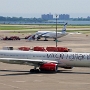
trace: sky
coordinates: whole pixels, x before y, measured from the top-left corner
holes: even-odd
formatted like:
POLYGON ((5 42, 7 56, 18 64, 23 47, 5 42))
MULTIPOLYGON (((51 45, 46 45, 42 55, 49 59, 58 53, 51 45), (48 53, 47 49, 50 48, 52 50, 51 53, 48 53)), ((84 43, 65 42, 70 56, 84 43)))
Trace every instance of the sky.
POLYGON ((7 16, 14 17, 12 16, 19 17, 41 17, 41 14, 48 14, 50 13, 54 15, 54 17, 57 13, 58 15, 61 14, 70 14, 70 17, 85 17, 90 16, 90 0, 0 0, 0 16, 7 16))

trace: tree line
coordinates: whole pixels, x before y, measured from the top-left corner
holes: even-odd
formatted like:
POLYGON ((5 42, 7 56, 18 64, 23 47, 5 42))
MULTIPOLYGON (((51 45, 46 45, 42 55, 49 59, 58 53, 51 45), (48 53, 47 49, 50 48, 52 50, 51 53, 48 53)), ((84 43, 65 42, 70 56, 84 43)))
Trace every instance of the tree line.
MULTIPOLYGON (((40 23, 47 22, 49 21, 41 18, 34 18, 36 17, 32 18, 28 18, 18 17, 6 17, 0 16, 0 21, 6 21, 10 22, 8 21, 19 22, 27 22, 34 23, 32 22, 36 23, 39 22, 40 23)), ((77 21, 90 21, 90 17, 86 17, 88 18, 71 18, 68 20, 77 21)), ((52 20, 57 20, 55 18, 52 20)), ((52 22, 52 21, 51 20, 51 22, 52 22)))
POLYGON ((17 17, 6 17, 0 16, 0 21, 16 21, 23 22, 21 21, 28 22, 41 22, 46 21, 40 18, 29 18, 17 17))

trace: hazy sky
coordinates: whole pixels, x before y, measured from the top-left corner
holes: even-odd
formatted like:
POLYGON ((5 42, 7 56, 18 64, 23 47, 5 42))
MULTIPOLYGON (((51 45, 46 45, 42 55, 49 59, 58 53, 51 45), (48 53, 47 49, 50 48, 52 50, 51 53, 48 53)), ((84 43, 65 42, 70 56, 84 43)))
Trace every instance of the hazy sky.
POLYGON ((66 14, 70 14, 71 17, 79 17, 77 16, 85 17, 90 16, 90 0, 0 0, 0 14, 1 14, 0 16, 15 16, 30 17, 40 17, 42 13, 43 14, 47 14, 50 13, 54 15, 57 14, 61 14, 65 13, 66 14))

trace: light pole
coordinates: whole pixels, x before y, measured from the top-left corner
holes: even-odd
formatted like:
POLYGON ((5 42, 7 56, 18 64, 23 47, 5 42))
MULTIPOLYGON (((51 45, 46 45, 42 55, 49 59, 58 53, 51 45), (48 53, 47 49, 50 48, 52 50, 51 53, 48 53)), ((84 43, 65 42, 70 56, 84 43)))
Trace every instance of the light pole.
POLYGON ((56 13, 56 48, 57 46, 57 17, 58 15, 56 13))

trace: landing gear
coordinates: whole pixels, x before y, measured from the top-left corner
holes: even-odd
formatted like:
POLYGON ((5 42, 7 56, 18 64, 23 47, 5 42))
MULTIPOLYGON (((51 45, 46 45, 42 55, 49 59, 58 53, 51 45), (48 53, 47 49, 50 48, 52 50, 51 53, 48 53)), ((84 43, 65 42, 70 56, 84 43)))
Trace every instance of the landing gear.
POLYGON ((35 69, 37 68, 35 65, 34 69, 30 69, 30 73, 39 73, 40 72, 39 69, 35 69))
POLYGON ((45 36, 45 40, 43 41, 48 41, 46 37, 45 36))
POLYGON ((39 69, 32 69, 31 68, 30 73, 39 73, 39 69))
POLYGON ((37 37, 37 41, 39 41, 40 37, 37 37))
POLYGON ((56 38, 54 38, 54 41, 56 41, 56 38))

